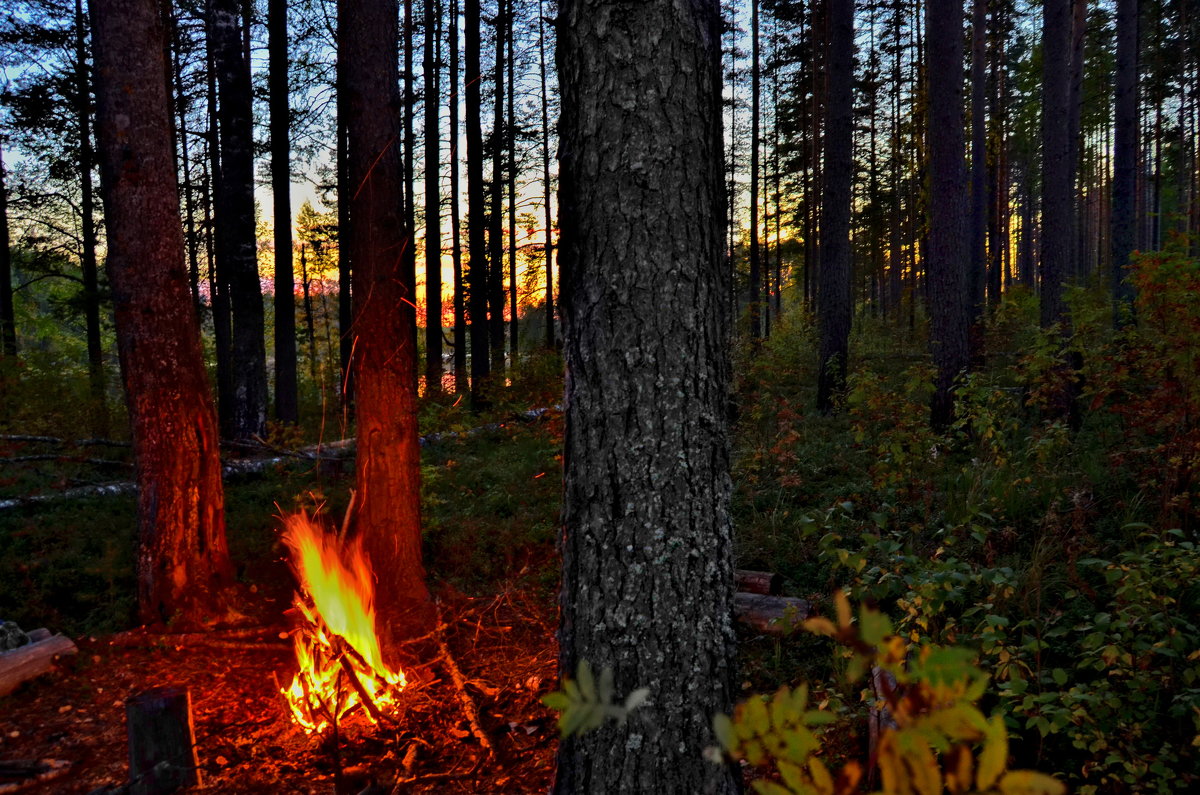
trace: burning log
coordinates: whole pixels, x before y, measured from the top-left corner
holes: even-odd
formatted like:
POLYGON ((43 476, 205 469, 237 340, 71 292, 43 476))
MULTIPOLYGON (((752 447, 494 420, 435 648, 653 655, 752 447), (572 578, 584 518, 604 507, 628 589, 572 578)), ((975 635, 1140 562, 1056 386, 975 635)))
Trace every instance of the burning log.
POLYGON ((783 578, 778 573, 747 570, 735 570, 735 587, 737 592, 741 592, 768 595, 778 595, 782 587, 783 578))
MULTIPOLYGON (((479 719, 478 712, 473 701, 465 689, 466 680, 451 653, 440 631, 437 638, 437 643, 441 656, 441 660, 450 674, 456 688, 459 699, 473 733, 490 756, 495 759, 499 758, 495 747, 481 725, 479 719)), ((439 617, 439 630, 444 628, 439 617)))
POLYGON ((738 592, 734 596, 734 616, 736 620, 765 634, 776 635, 788 635, 810 616, 811 608, 810 603, 803 599, 788 597, 764 595, 738 592))
POLYGON ((195 746, 190 696, 187 688, 173 687, 151 688, 128 700, 126 706, 129 747, 130 791, 131 795, 156 795, 173 792, 182 787, 200 785, 201 781, 195 746))
POLYGON ((56 659, 62 656, 75 654, 77 649, 74 643, 63 634, 51 635, 47 630, 41 629, 29 633, 30 643, 9 651, 0 652, 0 696, 7 695, 23 682, 48 672, 52 669, 56 659))

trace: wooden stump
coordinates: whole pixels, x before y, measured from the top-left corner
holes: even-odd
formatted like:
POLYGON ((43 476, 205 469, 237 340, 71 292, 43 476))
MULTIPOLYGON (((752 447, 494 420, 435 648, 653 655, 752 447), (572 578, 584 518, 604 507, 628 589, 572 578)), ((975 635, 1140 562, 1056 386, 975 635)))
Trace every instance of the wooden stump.
POLYGON ((129 750, 130 790, 131 795, 156 795, 173 792, 181 787, 199 785, 201 781, 195 745, 189 691, 181 687, 160 687, 150 689, 131 698, 126 703, 129 750))
POLYGON ((736 591, 741 592, 768 595, 778 595, 782 589, 783 577, 777 573, 748 570, 735 570, 735 585, 736 591))

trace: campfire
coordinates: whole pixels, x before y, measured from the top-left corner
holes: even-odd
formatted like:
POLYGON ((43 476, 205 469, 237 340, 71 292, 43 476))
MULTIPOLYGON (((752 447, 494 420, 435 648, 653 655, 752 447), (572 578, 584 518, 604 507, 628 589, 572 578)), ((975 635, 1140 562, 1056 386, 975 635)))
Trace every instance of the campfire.
POLYGON ((384 664, 375 625, 373 573, 368 559, 357 540, 347 543, 335 533, 328 532, 304 513, 286 516, 283 539, 291 554, 291 564, 301 587, 293 602, 301 624, 292 635, 299 669, 289 686, 281 690, 290 707, 293 721, 308 733, 320 733, 359 713, 374 723, 380 722, 406 685, 405 674, 384 664))

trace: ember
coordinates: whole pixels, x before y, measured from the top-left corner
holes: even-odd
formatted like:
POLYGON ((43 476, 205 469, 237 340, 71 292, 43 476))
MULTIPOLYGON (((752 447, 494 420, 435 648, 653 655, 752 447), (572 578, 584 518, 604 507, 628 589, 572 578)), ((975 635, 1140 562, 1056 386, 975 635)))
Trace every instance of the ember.
POLYGON ((283 538, 291 553, 291 563, 302 589, 295 595, 294 606, 304 621, 293 637, 299 669, 290 686, 281 691, 288 701, 294 721, 308 733, 321 732, 360 709, 375 724, 407 684, 403 671, 393 671, 384 663, 375 626, 373 573, 369 561, 357 541, 346 544, 335 534, 329 533, 303 513, 286 517, 283 538))

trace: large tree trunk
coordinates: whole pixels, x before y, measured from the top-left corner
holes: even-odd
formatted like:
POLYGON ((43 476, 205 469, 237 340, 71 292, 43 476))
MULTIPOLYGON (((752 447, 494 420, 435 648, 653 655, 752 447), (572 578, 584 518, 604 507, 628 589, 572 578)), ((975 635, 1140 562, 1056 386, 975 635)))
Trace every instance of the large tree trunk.
POLYGON ((411 230, 403 226, 398 79, 398 10, 396 0, 340 0, 339 5, 339 68, 346 99, 350 184, 358 187, 349 197, 353 222, 349 240, 356 300, 353 326, 357 429, 355 533, 363 539, 378 577, 378 603, 382 615, 427 597, 421 558, 421 533, 419 503, 419 453, 416 416, 416 343, 415 270, 399 255, 410 242, 411 230))
POLYGON ((853 174, 853 102, 854 0, 828 0, 827 100, 826 109, 824 184, 820 224, 818 315, 820 342, 817 404, 820 411, 827 412, 833 409, 836 398, 844 391, 852 316, 850 223, 853 174))
POLYGON ((759 223, 759 140, 761 94, 760 75, 759 0, 751 0, 751 56, 750 167, 749 214, 750 227, 749 250, 749 303, 748 307, 750 336, 754 345, 763 336, 761 299, 762 289, 762 270, 760 258, 759 223))
POLYGON ((929 110, 930 226, 927 271, 929 283, 930 344, 937 371, 931 416, 934 428, 944 428, 953 418, 953 382, 969 364, 967 299, 963 269, 969 258, 965 205, 962 200, 966 187, 962 85, 962 0, 929 0, 927 11, 929 110))
POLYGON ((95 35, 98 135, 108 234, 107 269, 113 292, 119 350, 132 427, 139 489, 137 558, 139 617, 148 624, 200 625, 222 618, 220 590, 232 580, 233 570, 226 548, 218 435, 186 273, 163 56, 164 33, 155 0, 94 0, 91 9, 95 35))
POLYGON ((437 39, 437 13, 434 0, 424 0, 424 29, 423 70, 424 74, 425 200, 426 339, 426 394, 441 392, 442 374, 442 332, 441 224, 440 187, 440 106, 438 65, 435 50, 437 39))
POLYGON ((290 162, 287 17, 287 0, 269 0, 268 9, 271 150, 274 223, 274 292, 275 414, 278 421, 286 423, 298 423, 296 324, 293 265, 290 162))
POLYGON ((265 323, 262 293, 257 264, 253 170, 252 94, 250 67, 244 47, 243 9, 239 0, 209 0, 208 28, 217 76, 220 131, 221 173, 217 188, 217 244, 221 252, 216 265, 226 274, 219 279, 228 287, 232 322, 232 406, 220 406, 226 430, 238 439, 264 435, 268 399, 265 357, 265 323))
POLYGON ((1041 245, 1041 326, 1047 328, 1064 320, 1063 281, 1072 271, 1071 262, 1075 244, 1072 221, 1074 202, 1071 174, 1068 117, 1070 82, 1071 19, 1070 0, 1045 0, 1043 8, 1043 86, 1042 163, 1043 167, 1041 245))
POLYGON ((988 0, 973 0, 972 14, 971 83, 971 160, 970 183, 971 210, 970 217, 969 266, 966 283, 968 321, 970 325, 972 354, 978 357, 982 352, 982 317, 985 301, 987 262, 987 165, 986 40, 988 0))
POLYGON ((8 218, 7 192, 5 184, 5 169, 2 149, 0 149, 0 356, 16 356, 17 350, 12 282, 10 238, 8 218))
POLYGON ((650 0, 624 6, 621 15, 610 14, 603 0, 564 0, 560 7, 558 62, 562 96, 561 219, 564 268, 562 292, 568 378, 560 645, 562 674, 573 676, 578 662, 587 659, 596 670, 612 669, 616 693, 621 697, 638 687, 649 688, 650 700, 623 723, 569 738, 560 745, 555 793, 688 792, 732 793, 739 790, 736 771, 704 760, 714 713, 729 710, 733 696, 732 545, 729 509, 727 277, 723 246, 720 15, 716 0, 650 0))
POLYGON ((467 156, 468 227, 468 270, 466 276, 469 305, 472 405, 477 408, 482 407, 481 386, 490 373, 490 339, 488 316, 488 255, 486 239, 486 212, 483 181, 483 160, 484 154, 481 117, 481 40, 479 0, 465 0, 464 10, 465 60, 465 117, 467 156))
POLYGON ((1115 319, 1118 323, 1132 304, 1133 294, 1132 287, 1126 277, 1134 240, 1137 142, 1138 69, 1137 65, 1138 43, 1138 0, 1118 0, 1116 26, 1116 76, 1114 161, 1112 196, 1111 236, 1112 260, 1111 286, 1114 302, 1115 319))

